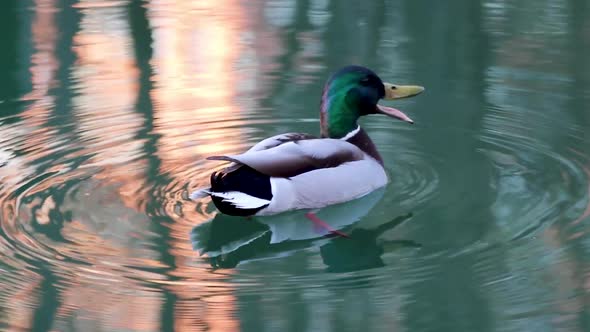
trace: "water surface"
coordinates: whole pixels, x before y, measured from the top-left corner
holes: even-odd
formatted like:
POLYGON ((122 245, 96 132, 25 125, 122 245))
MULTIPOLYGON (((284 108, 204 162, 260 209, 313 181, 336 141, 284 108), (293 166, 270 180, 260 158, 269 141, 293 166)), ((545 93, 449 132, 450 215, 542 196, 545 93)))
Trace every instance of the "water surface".
POLYGON ((0 188, 0 328, 13 331, 239 331, 589 331, 590 219, 590 3, 584 0, 532 1, 466 1, 449 4, 422 0, 361 2, 328 0, 182 1, 6 0, 0 10, 0 188), (395 104, 417 121, 414 126, 377 116, 361 120, 382 154, 393 182, 363 199, 326 209, 319 215, 351 235, 351 239, 321 236, 298 212, 259 221, 220 216, 208 200, 190 201, 187 194, 208 182, 209 172, 224 166, 204 158, 210 155, 241 152, 265 137, 288 131, 318 132, 318 108, 322 85, 332 71, 352 62, 373 68, 385 81, 426 85, 426 93, 395 104))

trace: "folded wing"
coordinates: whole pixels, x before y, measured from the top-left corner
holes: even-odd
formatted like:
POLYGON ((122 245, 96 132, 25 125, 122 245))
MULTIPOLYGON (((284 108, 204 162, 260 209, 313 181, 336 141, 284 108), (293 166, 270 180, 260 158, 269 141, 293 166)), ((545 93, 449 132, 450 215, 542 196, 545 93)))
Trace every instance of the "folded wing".
MULTIPOLYGON (((292 177, 312 170, 339 166, 344 163, 360 160, 364 158, 364 154, 358 147, 345 141, 334 139, 320 138, 307 139, 303 138, 298 140, 292 140, 263 150, 251 149, 242 154, 225 156, 213 156, 206 158, 209 160, 224 160, 246 165, 264 174, 274 177, 292 177)), ((281 140, 275 136, 271 139, 274 145, 281 140)))

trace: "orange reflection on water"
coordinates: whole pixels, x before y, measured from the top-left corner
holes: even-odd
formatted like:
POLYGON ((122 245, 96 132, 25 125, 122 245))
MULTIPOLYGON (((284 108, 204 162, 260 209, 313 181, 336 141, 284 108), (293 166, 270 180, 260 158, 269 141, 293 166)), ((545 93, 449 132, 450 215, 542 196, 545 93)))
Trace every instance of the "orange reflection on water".
MULTIPOLYGON (((32 102, 21 114, 22 121, 19 125, 2 127, 2 145, 6 144, 9 149, 5 151, 0 145, 0 151, 6 158, 6 165, 0 169, 0 180, 4 189, 0 194, 1 210, 0 219, 3 232, 14 241, 37 249, 40 245, 26 233, 22 231, 19 222, 19 205, 22 197, 10 199, 19 186, 27 183, 40 174, 35 174, 37 166, 36 161, 53 153, 62 142, 62 138, 56 135, 54 130, 46 125, 53 102, 47 93, 54 83, 55 72, 58 64, 54 56, 56 39, 55 13, 52 0, 36 0, 33 9, 34 16, 31 29, 34 50, 31 56, 31 65, 30 69, 32 84, 32 91, 21 98, 32 102), (17 155, 10 151, 26 151, 26 154, 17 155)), ((3 252, 4 244, 0 242, 0 248, 3 252)))
POLYGON ((58 36, 55 24, 55 12, 56 12, 54 0, 34 0, 34 20, 32 24, 32 36, 35 52, 31 58, 31 66, 30 70, 33 89, 29 94, 23 97, 25 99, 31 99, 36 100, 49 97, 47 93, 54 83, 54 74, 59 64, 55 56, 56 41, 58 36))
POLYGON ((165 1, 153 1, 151 8, 151 18, 154 28, 154 49, 155 79, 157 87, 153 93, 156 109, 156 132, 162 136, 159 142, 158 155, 161 159, 164 170, 177 167, 177 163, 188 163, 211 153, 234 152, 241 146, 243 133, 239 128, 241 123, 240 106, 235 101, 237 85, 239 81, 236 77, 233 68, 240 55, 240 33, 242 33, 243 12, 237 0, 225 0, 223 1, 180 1, 172 3, 165 1), (226 121, 236 121, 236 127, 231 129, 226 127, 226 121))
MULTIPOLYGON (((134 55, 126 7, 108 6, 87 6, 91 1, 81 1, 77 7, 82 16, 72 43, 76 63, 59 64, 55 59, 56 45, 54 0, 35 0, 39 12, 38 26, 33 29, 36 52, 31 70, 34 90, 29 97, 34 99, 33 106, 23 112, 22 137, 29 136, 22 147, 31 149, 26 158, 57 157, 45 171, 50 174, 26 192, 32 199, 20 205, 21 215, 3 226, 30 255, 46 262, 53 281, 45 282, 42 287, 59 287, 59 305, 53 329, 65 331, 74 320, 77 329, 88 330, 100 327, 134 330, 158 330, 164 300, 162 292, 144 286, 164 287, 178 299, 174 306, 175 327, 179 330, 190 330, 196 319, 213 331, 233 331, 239 328, 236 313, 237 299, 227 274, 216 274, 203 267, 188 239, 191 227, 209 217, 191 208, 184 197, 177 195, 162 204, 168 213, 183 204, 185 212, 171 215, 170 234, 154 234, 152 226, 161 221, 148 217, 140 203, 147 200, 147 195, 155 195, 146 179, 148 164, 144 139, 137 138, 143 130, 150 110, 137 110, 139 90, 139 72, 134 55), (57 69, 70 75, 60 87, 66 110, 55 110, 51 89, 57 69), (54 241, 40 232, 22 233, 21 227, 28 229, 56 230, 67 241, 54 241), (58 116, 68 117, 68 130, 62 130, 58 116), (161 254, 174 257, 173 265, 161 259, 161 254), (56 221, 52 215, 68 215, 67 220, 56 221), (72 159, 83 160, 81 165, 71 163, 72 159), (88 264, 70 263, 67 258, 88 264), (190 310, 203 305, 203 311, 190 310), (63 189, 73 183, 73 189, 63 189)), ((239 82, 254 83, 257 79, 238 77, 234 67, 240 56, 241 35, 244 31, 244 12, 237 1, 229 0, 221 2, 154 2, 152 7, 154 35, 154 133, 158 138, 154 159, 159 158, 160 173, 167 173, 173 180, 173 186, 181 186, 191 172, 190 163, 208 154, 235 152, 244 148, 246 135, 241 128, 245 120, 236 96, 245 87, 238 87, 239 82)), ((23 297, 31 303, 38 299, 44 274, 34 273, 27 281, 23 297)), ((26 303, 11 312, 12 317, 27 317, 11 325, 18 326, 31 321, 31 314, 24 311, 39 304, 26 303)), ((18 183, 37 170, 19 168, 18 183)))
POLYGON ((56 325, 63 328, 71 318, 83 316, 85 320, 76 320, 78 330, 89 330, 91 326, 99 326, 112 330, 156 331, 160 325, 159 319, 162 303, 162 294, 146 288, 142 284, 149 280, 155 281, 165 279, 163 275, 135 268, 139 267, 151 269, 165 267, 157 259, 159 255, 151 246, 148 230, 150 219, 142 213, 124 206, 118 194, 118 188, 106 186, 101 182, 97 182, 81 185, 78 189, 81 194, 75 198, 67 198, 61 206, 62 211, 70 211, 72 219, 63 230, 63 237, 75 243, 61 245, 58 249, 64 255, 87 263, 87 265, 72 266, 64 263, 60 272, 67 283, 61 294, 63 304, 60 308, 56 325))
MULTIPOLYGON (((136 139, 137 132, 143 128, 144 119, 135 109, 138 87, 138 75, 131 46, 126 9, 121 7, 82 9, 81 29, 74 37, 74 51, 78 61, 71 68, 73 86, 63 86, 63 90, 76 90, 71 110, 75 132, 70 134, 81 144, 70 156, 91 157, 76 170, 48 178, 29 191, 28 195, 43 194, 73 178, 75 183, 80 173, 102 170, 85 186, 79 185, 80 196, 71 201, 67 198, 57 206, 53 198, 35 199, 30 204, 40 204, 35 221, 42 227, 50 222, 49 210, 72 213, 72 220, 64 224, 60 234, 72 242, 50 242, 46 247, 39 244, 48 241, 42 234, 21 234, 18 229, 9 232, 19 237, 18 242, 33 255, 42 255, 66 284, 60 292, 60 303, 54 328, 61 330, 69 329, 72 317, 84 317, 75 321, 79 330, 90 330, 98 326, 141 331, 158 330, 162 294, 144 289, 129 276, 153 280, 162 279, 161 275, 135 270, 134 266, 158 268, 162 266, 146 239, 150 235, 145 230, 151 220, 137 209, 139 188, 145 187, 143 142, 136 139), (89 267, 71 265, 61 261, 63 255, 88 263, 89 267)), ((61 138, 46 123, 52 103, 45 100, 53 80, 52 76, 58 65, 53 59, 56 51, 53 1, 37 0, 36 19, 32 30, 37 52, 33 58, 31 70, 34 90, 28 97, 38 99, 24 113, 23 126, 32 129, 24 143, 32 149, 27 155, 37 158, 53 153, 53 147, 62 149, 72 143, 72 137, 61 138)), ((33 216, 23 214, 17 222, 32 228, 33 216)), ((47 171, 63 171, 68 169, 58 161, 47 171)), ((42 292, 36 289, 28 298, 34 300, 42 292)), ((31 317, 20 310, 13 317, 31 317)))
MULTIPOLYGON (((180 184, 195 179, 188 166, 210 154, 223 153, 234 153, 245 148, 245 134, 242 128, 245 122, 242 107, 237 101, 240 82, 244 82, 236 73, 235 67, 241 55, 241 38, 246 31, 244 9, 237 0, 208 1, 156 1, 150 4, 149 11, 153 29, 154 43, 154 73, 155 89, 152 94, 154 102, 154 131, 159 135, 157 155, 161 161, 160 173, 170 173, 180 184)), ((193 226, 207 218, 206 214, 198 213, 179 197, 172 197, 165 209, 173 217, 177 206, 184 205, 184 210, 171 226, 171 253, 175 258, 176 269, 169 273, 182 282, 169 283, 168 287, 179 299, 175 309, 175 330, 195 330, 195 325, 205 326, 212 331, 232 331, 240 329, 235 316, 236 302, 232 285, 223 281, 228 276, 212 273, 198 265, 199 260, 186 237, 193 226), (215 288, 208 284, 216 284, 215 288)), ((206 181, 209 177, 203 176, 196 181, 206 181)))
POLYGON ((177 306, 177 311, 178 315, 175 319, 175 330, 180 331, 186 331, 202 330, 217 332, 231 332, 240 330, 239 322, 234 319, 226 319, 236 314, 233 310, 236 306, 236 297, 229 295, 214 295, 216 296, 207 297, 200 301, 193 299, 180 300, 177 306), (199 315, 195 315, 195 312, 199 312, 199 315), (194 317, 200 317, 197 319, 194 317))
MULTIPOLYGON (((31 66, 29 70, 31 75, 32 90, 21 99, 32 101, 31 105, 22 112, 23 122, 19 129, 20 133, 4 133, 3 137, 24 137, 20 142, 12 142, 15 148, 29 150, 28 156, 39 158, 49 155, 53 152, 55 147, 61 145, 60 138, 55 137, 51 129, 47 128, 45 124, 49 117, 50 110, 54 105, 52 99, 47 92, 55 86, 55 73, 59 65, 55 56, 57 36, 57 29, 55 25, 55 0, 35 0, 33 10, 34 16, 31 29, 34 51, 31 55, 31 66)), ((17 176, 9 176, 12 180, 25 178, 35 170, 22 164, 22 168, 12 168, 17 173, 21 173, 17 176)))
POLYGON ((5 293, 1 295, 3 299, 11 299, 6 303, 0 303, 0 304, 3 309, 3 316, 7 318, 2 319, 2 322, 10 325, 13 329, 22 330, 30 330, 33 321, 36 293, 41 280, 40 276, 34 273, 26 273, 28 284, 17 283, 6 285, 5 280, 3 283, 3 289, 5 293))
POLYGON ((87 165, 101 167, 102 171, 94 177, 108 184, 115 184, 119 186, 121 199, 129 207, 141 209, 142 193, 140 189, 145 187, 145 172, 147 161, 142 157, 144 142, 136 138, 137 134, 143 127, 144 119, 135 107, 139 88, 139 72, 136 66, 126 9, 125 7, 87 6, 92 1, 83 1, 80 6, 83 17, 81 24, 82 29, 74 36, 74 50, 78 58, 78 62, 74 72, 76 77, 80 79, 79 94, 74 100, 76 114, 78 118, 79 134, 85 145, 85 149, 79 153, 86 155, 94 155, 88 161, 87 165))
POLYGON ((56 331, 66 331, 71 323, 71 317, 83 317, 74 320, 76 330, 83 331, 92 331, 99 327, 106 330, 145 331, 156 331, 161 329, 159 320, 162 303, 161 294, 132 285, 121 279, 109 279, 95 274, 94 278, 80 278, 66 288, 62 295, 64 303, 57 314, 58 318, 55 323, 56 331), (121 285, 116 288, 111 286, 116 284, 121 285), (100 282, 105 280, 109 281, 109 283, 100 282))

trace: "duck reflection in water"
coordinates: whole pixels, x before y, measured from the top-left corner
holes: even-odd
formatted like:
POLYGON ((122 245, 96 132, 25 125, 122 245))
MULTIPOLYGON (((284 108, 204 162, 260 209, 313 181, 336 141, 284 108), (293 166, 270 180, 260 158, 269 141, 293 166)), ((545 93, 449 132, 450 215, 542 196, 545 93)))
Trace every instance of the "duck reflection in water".
MULTIPOLYGON (((341 272, 359 270, 385 266, 381 256, 385 253, 404 248, 419 248, 420 244, 409 240, 382 240, 379 236, 412 218, 412 213, 400 216, 371 229, 357 227, 350 230, 349 238, 334 235, 307 222, 303 213, 299 212, 270 218, 254 218, 245 222, 243 218, 217 214, 211 221, 198 225, 192 229, 191 236, 193 247, 201 255, 207 255, 206 259, 214 269, 232 268, 243 262, 281 257, 311 247, 319 246, 322 259, 329 272, 341 272)), ((346 203, 321 211, 321 217, 331 228, 340 229, 348 227, 370 211, 382 196, 383 190, 351 203, 346 203)))

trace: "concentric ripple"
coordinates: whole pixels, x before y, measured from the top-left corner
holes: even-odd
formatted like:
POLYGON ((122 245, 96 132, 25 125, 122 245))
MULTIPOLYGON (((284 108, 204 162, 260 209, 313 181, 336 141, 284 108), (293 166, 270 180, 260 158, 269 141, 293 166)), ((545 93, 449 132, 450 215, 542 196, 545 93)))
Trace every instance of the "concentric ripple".
POLYGON ((493 109, 487 124, 487 129, 479 138, 484 144, 480 150, 494 167, 489 186, 494 189, 495 197, 491 209, 497 223, 510 238, 517 239, 527 236, 533 236, 541 229, 545 229, 555 223, 562 226, 576 219, 585 210, 590 198, 588 190, 588 158, 575 152, 576 146, 586 143, 566 136, 569 147, 560 149, 542 141, 531 131, 538 130, 550 130, 551 126, 543 126, 548 122, 541 122, 535 129, 526 124, 526 119, 511 118, 503 110, 493 109), (499 131, 498 128, 505 128, 507 124, 511 127, 509 131, 499 131))

